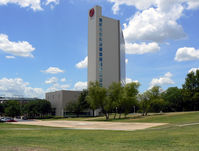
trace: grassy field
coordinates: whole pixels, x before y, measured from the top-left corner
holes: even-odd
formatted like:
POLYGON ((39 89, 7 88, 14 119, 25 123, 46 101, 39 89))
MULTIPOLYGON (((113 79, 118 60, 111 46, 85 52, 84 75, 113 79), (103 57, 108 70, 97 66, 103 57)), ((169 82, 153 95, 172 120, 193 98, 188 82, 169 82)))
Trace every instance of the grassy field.
POLYGON ((198 121, 199 123, 199 112, 177 112, 173 113, 165 113, 159 114, 149 113, 149 115, 147 116, 143 116, 140 114, 133 114, 129 115, 125 118, 124 119, 124 114, 121 119, 118 119, 119 115, 118 114, 116 119, 113 119, 113 116, 115 115, 111 115, 109 120, 106 120, 104 116, 102 117, 89 117, 71 118, 67 118, 49 119, 43 119, 44 121, 47 120, 62 120, 79 121, 93 121, 114 122, 141 122, 158 123, 175 123, 173 124, 187 123, 185 122, 189 123, 198 121))
MULTIPOLYGON (((129 132, 125 131, 117 131, 83 130, 74 130, 58 128, 54 128, 33 126, 16 125, 0 123, 0 150, 3 151, 199 151, 199 125, 193 125, 183 126, 183 124, 190 123, 199 123, 199 112, 190 112, 188 113, 179 113, 159 115, 155 115, 144 118, 131 118, 120 120, 126 122, 166 122, 171 124, 161 127, 144 130, 134 131, 129 132)), ((99 120, 104 120, 102 119, 96 119, 99 120)))

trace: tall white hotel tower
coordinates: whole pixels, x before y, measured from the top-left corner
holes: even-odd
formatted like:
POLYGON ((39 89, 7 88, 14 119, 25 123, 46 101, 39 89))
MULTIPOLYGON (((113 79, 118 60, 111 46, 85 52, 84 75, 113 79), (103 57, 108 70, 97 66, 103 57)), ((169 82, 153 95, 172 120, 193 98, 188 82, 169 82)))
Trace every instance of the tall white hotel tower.
POLYGON ((123 86, 124 84, 125 86, 125 77, 126 79, 125 70, 125 44, 122 30, 120 26, 120 21, 103 16, 102 15, 102 8, 99 6, 95 6, 95 7, 89 10, 88 29, 88 82, 92 81, 93 82, 98 81, 102 87, 109 87, 112 82, 121 82, 123 86))

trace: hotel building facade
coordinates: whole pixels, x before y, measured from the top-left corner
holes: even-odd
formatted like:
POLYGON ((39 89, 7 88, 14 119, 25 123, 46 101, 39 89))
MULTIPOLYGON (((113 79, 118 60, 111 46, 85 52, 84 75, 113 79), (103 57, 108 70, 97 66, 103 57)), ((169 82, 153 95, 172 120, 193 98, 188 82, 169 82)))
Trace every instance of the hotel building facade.
POLYGON ((121 21, 110 18, 103 16, 102 15, 102 8, 99 6, 95 6, 95 7, 89 10, 88 16, 88 83, 92 81, 93 82, 98 81, 100 85, 100 86, 108 88, 113 82, 121 82, 123 86, 124 84, 125 86, 125 81, 126 77, 125 72, 125 44, 122 30, 120 26, 120 22, 121 21))
MULTIPOLYGON (((88 83, 92 81, 93 82, 98 81, 100 86, 108 88, 113 82, 121 82, 125 86, 125 44, 122 30, 120 26, 120 21, 103 16, 102 15, 102 9, 100 6, 96 6, 89 11, 88 26, 88 83)), ((65 110, 66 106, 69 102, 77 101, 77 100, 81 93, 81 91, 74 91, 63 90, 59 91, 46 93, 46 100, 50 101, 53 109, 56 116, 66 116, 67 111, 65 110)), ((96 110, 95 115, 99 114, 100 110, 96 110)), ((93 113, 87 110, 86 112, 90 112, 90 116, 93 113)))

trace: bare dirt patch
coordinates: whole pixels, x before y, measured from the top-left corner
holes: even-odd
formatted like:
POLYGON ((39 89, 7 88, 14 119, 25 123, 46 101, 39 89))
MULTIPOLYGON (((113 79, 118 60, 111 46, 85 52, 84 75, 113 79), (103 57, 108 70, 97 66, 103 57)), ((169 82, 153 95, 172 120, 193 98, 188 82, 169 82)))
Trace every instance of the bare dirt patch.
POLYGON ((165 125, 168 123, 138 123, 112 122, 100 122, 82 121, 65 121, 61 120, 51 121, 47 121, 33 120, 35 121, 23 122, 16 122, 12 124, 16 124, 31 125, 43 126, 56 127, 65 128, 78 129, 82 129, 99 130, 118 130, 129 131, 140 130, 153 127, 165 125))

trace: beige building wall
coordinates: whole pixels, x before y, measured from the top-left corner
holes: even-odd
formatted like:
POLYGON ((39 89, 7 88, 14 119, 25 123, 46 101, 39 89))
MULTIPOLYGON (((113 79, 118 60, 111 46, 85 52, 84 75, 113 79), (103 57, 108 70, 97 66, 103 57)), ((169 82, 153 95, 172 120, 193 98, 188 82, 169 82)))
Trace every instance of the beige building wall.
POLYGON ((79 96, 80 96, 81 92, 82 91, 74 91, 63 90, 59 91, 46 93, 46 100, 48 100, 51 104, 52 108, 56 108, 55 109, 56 116, 64 116, 64 110, 67 104, 68 103, 72 101, 77 101, 79 96))

